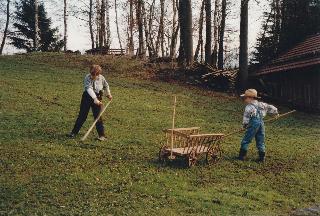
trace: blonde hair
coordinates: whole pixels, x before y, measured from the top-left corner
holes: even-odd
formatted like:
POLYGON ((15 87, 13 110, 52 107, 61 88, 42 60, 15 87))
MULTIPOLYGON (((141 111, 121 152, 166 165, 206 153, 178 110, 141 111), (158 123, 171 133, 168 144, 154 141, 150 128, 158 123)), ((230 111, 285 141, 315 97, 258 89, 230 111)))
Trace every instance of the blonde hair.
POLYGON ((102 69, 101 66, 97 65, 92 65, 90 68, 90 74, 93 76, 97 76, 102 73, 102 69))

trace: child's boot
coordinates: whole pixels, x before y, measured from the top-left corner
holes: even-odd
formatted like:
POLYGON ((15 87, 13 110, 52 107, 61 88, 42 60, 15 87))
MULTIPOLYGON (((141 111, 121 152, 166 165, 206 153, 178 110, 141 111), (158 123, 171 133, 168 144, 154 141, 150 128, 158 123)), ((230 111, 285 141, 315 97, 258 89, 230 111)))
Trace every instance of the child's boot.
POLYGON ((265 152, 263 152, 259 151, 259 155, 258 162, 260 163, 264 163, 265 161, 265 152))
POLYGON ((242 161, 244 161, 247 154, 247 150, 241 149, 240 150, 238 159, 242 161))
POLYGON ((106 141, 108 139, 104 136, 99 136, 97 139, 97 140, 102 141, 106 141))
POLYGON ((73 139, 76 137, 76 134, 75 134, 71 132, 71 133, 66 135, 68 138, 73 139))

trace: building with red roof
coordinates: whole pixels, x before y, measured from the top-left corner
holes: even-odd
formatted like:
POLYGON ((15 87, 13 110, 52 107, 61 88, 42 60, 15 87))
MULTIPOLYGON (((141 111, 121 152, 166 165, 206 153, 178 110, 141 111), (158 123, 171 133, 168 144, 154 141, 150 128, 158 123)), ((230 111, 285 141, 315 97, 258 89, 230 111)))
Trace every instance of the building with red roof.
POLYGON ((294 106, 294 107, 310 111, 320 111, 320 33, 307 38, 306 40, 298 44, 276 59, 269 64, 261 68, 256 72, 255 77, 259 79, 264 88, 265 95, 271 98, 282 102, 286 102, 294 106))

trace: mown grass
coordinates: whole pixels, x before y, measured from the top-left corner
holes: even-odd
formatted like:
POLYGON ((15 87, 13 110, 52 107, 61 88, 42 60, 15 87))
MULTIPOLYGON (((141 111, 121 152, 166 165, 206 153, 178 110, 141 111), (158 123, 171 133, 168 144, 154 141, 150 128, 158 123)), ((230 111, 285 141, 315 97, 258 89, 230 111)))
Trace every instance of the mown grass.
MULTIPOLYGON (((227 132, 240 126, 243 104, 236 98, 219 93, 210 93, 191 87, 138 79, 129 77, 130 72, 136 73, 143 69, 142 63, 127 59, 113 59, 81 56, 73 57, 56 54, 0 57, 1 94, 0 197, 0 215, 7 215, 72 215, 76 214, 85 215, 236 215, 286 215, 294 209, 308 206, 320 202, 320 152, 319 148, 320 132, 320 117, 314 115, 299 113, 267 125, 267 143, 268 159, 265 165, 255 164, 256 152, 254 144, 250 147, 249 161, 239 162, 234 159, 238 152, 241 135, 234 135, 223 142, 224 155, 223 160, 212 166, 199 165, 191 169, 186 169, 177 162, 164 167, 157 163, 158 149, 163 141, 162 129, 170 127, 172 94, 178 95, 177 118, 177 126, 200 126, 204 132, 227 132), (93 62, 103 63, 110 71, 106 76, 111 86, 114 100, 104 117, 109 141, 105 143, 94 141, 95 131, 84 144, 64 137, 71 129, 77 114, 82 90, 82 80, 87 71, 85 66, 93 62)), ((81 133, 87 129, 92 121, 90 116, 81 133)), ((284 107, 280 107, 282 113, 288 110, 284 107)))

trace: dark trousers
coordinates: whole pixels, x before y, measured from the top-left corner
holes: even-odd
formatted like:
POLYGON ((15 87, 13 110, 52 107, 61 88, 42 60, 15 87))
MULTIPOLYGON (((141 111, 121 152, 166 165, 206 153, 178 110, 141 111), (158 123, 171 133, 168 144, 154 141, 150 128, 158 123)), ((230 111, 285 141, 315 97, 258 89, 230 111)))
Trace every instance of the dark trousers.
MULTIPOLYGON (((86 120, 90 109, 91 107, 94 118, 95 119, 97 118, 101 111, 102 106, 97 106, 99 105, 94 104, 94 101, 89 94, 85 91, 82 96, 80 107, 80 109, 77 120, 76 121, 74 127, 72 131, 73 134, 78 134, 82 126, 86 120)), ((98 133, 99 136, 105 136, 104 127, 102 117, 100 117, 96 124, 96 129, 98 133)), ((100 100, 103 98, 99 95, 97 95, 98 99, 100 100)))

